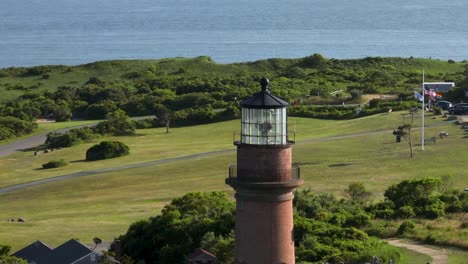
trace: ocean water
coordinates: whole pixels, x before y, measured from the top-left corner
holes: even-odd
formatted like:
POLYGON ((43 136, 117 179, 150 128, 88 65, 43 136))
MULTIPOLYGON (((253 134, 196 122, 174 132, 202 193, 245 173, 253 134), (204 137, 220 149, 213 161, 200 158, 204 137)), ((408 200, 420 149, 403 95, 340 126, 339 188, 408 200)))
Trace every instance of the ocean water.
POLYGON ((319 53, 329 58, 360 58, 370 56, 391 56, 462 60, 468 59, 468 3, 461 0, 442 1, 438 0, 388 0, 384 1, 364 0, 207 0, 0 0, 0 67, 58 64, 75 65, 101 60, 124 59, 152 59, 172 57, 193 57, 205 55, 220 63, 242 62, 270 58, 297 58, 319 53))

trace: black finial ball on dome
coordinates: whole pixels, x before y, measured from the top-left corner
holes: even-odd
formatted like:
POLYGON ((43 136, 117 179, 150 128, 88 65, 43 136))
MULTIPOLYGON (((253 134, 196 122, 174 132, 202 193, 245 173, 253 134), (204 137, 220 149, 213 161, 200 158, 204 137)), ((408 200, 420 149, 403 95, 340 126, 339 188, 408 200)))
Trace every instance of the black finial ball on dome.
POLYGON ((263 77, 260 81, 261 87, 262 85, 262 90, 266 90, 268 88, 269 80, 267 78, 263 77))

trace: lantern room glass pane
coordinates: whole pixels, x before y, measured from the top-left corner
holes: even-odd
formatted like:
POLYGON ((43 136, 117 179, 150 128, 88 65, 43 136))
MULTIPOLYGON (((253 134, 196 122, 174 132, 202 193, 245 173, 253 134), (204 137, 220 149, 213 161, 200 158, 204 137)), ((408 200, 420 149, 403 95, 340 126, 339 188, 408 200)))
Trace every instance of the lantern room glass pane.
POLYGON ((246 144, 267 145, 278 145, 287 143, 287 123, 286 108, 262 109, 242 108, 241 135, 241 142, 246 144))

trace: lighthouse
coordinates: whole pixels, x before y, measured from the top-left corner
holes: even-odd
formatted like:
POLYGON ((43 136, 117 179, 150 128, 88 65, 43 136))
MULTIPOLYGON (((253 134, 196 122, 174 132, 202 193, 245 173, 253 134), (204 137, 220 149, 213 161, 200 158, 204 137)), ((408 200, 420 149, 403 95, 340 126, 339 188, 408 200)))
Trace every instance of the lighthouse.
POLYGON ((300 178, 300 167, 292 165, 292 146, 295 142, 288 137, 287 108, 290 104, 271 93, 268 88, 269 80, 264 78, 260 81, 261 91, 240 103, 241 111, 241 131, 239 140, 233 141, 237 148, 237 164, 230 166, 229 175, 225 182, 235 190, 236 206, 235 241, 235 264, 288 264, 295 263, 294 245, 293 212, 292 202, 294 189, 304 183, 300 178))

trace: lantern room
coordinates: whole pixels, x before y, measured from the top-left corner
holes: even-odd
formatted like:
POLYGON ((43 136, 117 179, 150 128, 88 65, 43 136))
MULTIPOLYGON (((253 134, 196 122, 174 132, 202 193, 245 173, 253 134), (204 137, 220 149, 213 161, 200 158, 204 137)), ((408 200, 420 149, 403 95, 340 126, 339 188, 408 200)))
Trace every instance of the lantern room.
POLYGON ((241 120, 241 144, 264 145, 283 145, 288 143, 287 130, 287 116, 286 109, 289 105, 287 102, 271 94, 268 88, 269 79, 262 78, 260 82, 262 90, 251 97, 245 100, 240 103, 242 115, 241 120))

